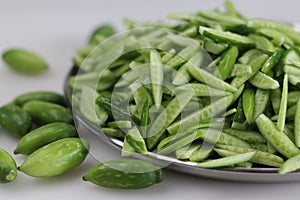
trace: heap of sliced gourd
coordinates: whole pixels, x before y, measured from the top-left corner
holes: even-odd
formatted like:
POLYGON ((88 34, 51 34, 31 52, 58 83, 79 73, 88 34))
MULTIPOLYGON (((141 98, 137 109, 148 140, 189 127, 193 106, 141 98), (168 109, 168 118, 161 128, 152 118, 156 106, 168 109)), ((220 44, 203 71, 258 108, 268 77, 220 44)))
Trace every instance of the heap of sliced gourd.
POLYGON ((76 55, 74 73, 69 79, 70 93, 75 110, 82 116, 109 136, 119 138, 123 141, 122 156, 128 156, 135 152, 145 154, 151 151, 162 155, 175 156, 179 160, 193 162, 199 167, 211 168, 228 167, 279 167, 279 173, 285 173, 297 170, 300 164, 300 34, 289 25, 266 19, 250 19, 238 13, 230 2, 226 1, 224 11, 200 11, 195 14, 172 14, 168 17, 181 22, 177 24, 149 23, 141 24, 126 20, 128 32, 113 36, 115 32, 111 26, 103 26, 93 33, 87 48, 78 51, 76 55))

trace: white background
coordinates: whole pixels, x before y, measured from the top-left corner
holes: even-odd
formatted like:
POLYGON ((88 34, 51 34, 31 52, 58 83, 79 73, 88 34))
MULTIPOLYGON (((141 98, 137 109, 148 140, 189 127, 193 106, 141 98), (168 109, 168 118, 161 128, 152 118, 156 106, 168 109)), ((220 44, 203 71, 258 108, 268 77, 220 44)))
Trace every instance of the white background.
MULTIPOLYGON (((20 93, 37 90, 53 90, 61 93, 64 79, 72 64, 72 58, 75 50, 85 45, 89 33, 99 24, 108 22, 120 27, 123 16, 140 21, 165 18, 166 14, 173 12, 194 12, 200 9, 209 9, 222 6, 222 0, 132 0, 85 0, 64 1, 60 0, 0 0, 0 52, 12 47, 21 47, 30 49, 42 55, 47 61, 50 67, 46 73, 38 76, 27 76, 16 73, 7 68, 4 64, 0 62, 0 105, 7 103, 20 93)), ((165 170, 165 179, 162 183, 143 190, 121 190, 101 188, 82 181, 81 177, 94 165, 99 162, 89 156, 84 164, 67 174, 49 179, 41 179, 31 178, 21 173, 14 183, 0 185, 0 199, 15 200, 20 199, 24 200, 69 199, 75 200, 80 199, 86 199, 90 200, 97 199, 157 199, 224 199, 293 199, 299 197, 300 179, 299 183, 279 184, 255 184, 224 182, 185 175, 165 170)), ((251 17, 262 17, 285 21, 295 21, 300 20, 300 3, 294 0, 277 1, 269 0, 234 0, 236 7, 242 12, 251 17)), ((11 153, 16 146, 18 139, 7 134, 0 127, 0 146, 11 153)), ((24 156, 15 156, 19 166, 24 156)), ((107 146, 106 151, 112 151, 107 146)))

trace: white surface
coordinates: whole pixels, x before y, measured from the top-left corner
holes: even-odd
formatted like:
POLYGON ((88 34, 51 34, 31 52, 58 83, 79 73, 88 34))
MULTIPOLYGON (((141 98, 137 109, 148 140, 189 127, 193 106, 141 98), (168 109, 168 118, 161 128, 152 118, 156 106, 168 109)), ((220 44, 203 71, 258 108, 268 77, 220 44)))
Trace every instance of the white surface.
MULTIPOLYGON (((49 0, 45 1, 33 0, 0 0, 0 51, 13 47, 24 47, 37 52, 43 56, 50 65, 50 69, 45 73, 39 76, 27 76, 18 74, 10 70, 1 63, 0 68, 0 105, 7 103, 20 93, 36 90, 50 90, 62 92, 62 84, 71 64, 74 51, 84 45, 89 33, 99 24, 106 22, 111 22, 119 26, 123 17, 139 20, 151 20, 163 18, 170 12, 193 12, 199 9, 210 9, 222 5, 222 0, 203 0, 199 1, 189 0, 112 0, 100 1, 82 0, 70 1, 49 0)), ((91 199, 182 199, 187 198, 204 199, 289 199, 299 197, 300 183, 284 184, 253 184, 222 182, 165 171, 165 179, 161 184, 142 190, 116 190, 101 188, 81 181, 81 177, 90 168, 99 162, 90 157, 81 166, 69 173, 58 177, 47 179, 41 179, 31 178, 21 173, 14 183, 0 185, 0 199, 21 200, 54 199, 91 199)), ((299 2, 292 0, 279 1, 267 0, 261 1, 257 0, 245 1, 235 0, 237 8, 249 16, 270 18, 288 21, 296 21, 300 19, 299 2)), ((17 143, 17 138, 9 136, 0 128, 0 146, 12 153, 17 143)), ((22 162, 24 156, 15 156, 18 164, 22 162)))

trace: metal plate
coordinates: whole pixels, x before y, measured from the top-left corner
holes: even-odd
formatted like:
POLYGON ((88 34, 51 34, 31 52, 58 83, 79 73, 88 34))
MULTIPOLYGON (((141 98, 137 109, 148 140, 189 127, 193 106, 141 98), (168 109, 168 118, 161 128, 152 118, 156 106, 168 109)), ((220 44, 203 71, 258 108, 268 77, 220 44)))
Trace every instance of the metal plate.
MULTIPOLYGON (((152 152, 150 152, 146 155, 143 155, 135 153, 132 157, 148 161, 152 163, 157 164, 161 166, 166 166, 166 168, 179 172, 192 175, 226 181, 244 182, 265 183, 272 183, 295 182, 300 182, 300 171, 298 171, 282 175, 278 173, 278 168, 243 168, 237 167, 233 168, 211 169, 206 169, 197 167, 195 162, 187 162, 178 160, 178 159, 167 156, 160 155, 152 152)), ((86 130, 85 133, 90 133, 95 135, 101 140, 108 144, 113 148, 117 149, 121 153, 123 142, 118 139, 110 137, 103 133, 99 128, 83 118, 80 114, 73 110, 73 112, 75 123, 77 127, 82 127, 86 130)), ((64 86, 64 95, 66 100, 69 107, 72 108, 72 105, 69 96, 68 79, 70 74, 74 74, 74 69, 71 69, 70 73, 66 78, 64 86)))

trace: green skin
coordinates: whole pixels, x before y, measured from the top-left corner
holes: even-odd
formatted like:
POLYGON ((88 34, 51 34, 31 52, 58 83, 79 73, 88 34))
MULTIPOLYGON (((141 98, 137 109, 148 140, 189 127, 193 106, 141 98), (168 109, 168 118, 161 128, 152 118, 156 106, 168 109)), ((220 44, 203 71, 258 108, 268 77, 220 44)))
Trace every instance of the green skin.
POLYGON ((212 39, 218 42, 230 43, 231 44, 239 46, 244 47, 250 48, 255 46, 255 45, 252 40, 251 41, 248 37, 242 36, 238 34, 227 32, 216 30, 213 29, 200 26, 199 29, 200 34, 212 39))
POLYGON ((159 183, 163 181, 162 171, 159 167, 151 164, 147 162, 141 160, 125 159, 120 160, 113 160, 99 164, 93 167, 83 178, 83 180, 91 182, 95 184, 103 187, 125 189, 137 189, 149 187, 157 183, 159 183))
POLYGON ((129 144, 138 152, 142 154, 146 154, 148 152, 147 149, 145 142, 143 139, 137 138, 133 136, 129 135, 127 135, 126 138, 129 144))
POLYGON ((280 167, 283 164, 284 160, 280 157, 276 155, 270 153, 252 149, 250 148, 245 148, 230 146, 222 145, 218 145, 218 147, 226 151, 223 151, 222 152, 227 154, 221 157, 226 156, 244 153, 256 151, 256 155, 251 159, 251 163, 252 162, 264 165, 276 167, 280 167))
POLYGON ((272 53, 275 52, 275 48, 272 42, 265 37, 258 34, 252 34, 254 33, 250 34, 249 33, 248 37, 253 40, 256 45, 256 48, 262 50, 266 52, 272 53))
POLYGON ((46 62, 39 56, 34 53, 24 49, 10 49, 4 53, 2 57, 4 61, 8 66, 16 71, 23 73, 30 74, 37 74, 47 70, 48 67, 46 62))
POLYGON ((30 92, 17 96, 13 101, 13 103, 17 105, 22 107, 24 104, 30 101, 35 100, 44 101, 52 103, 60 104, 61 105, 65 105, 65 101, 63 96, 62 95, 55 92, 47 91, 38 91, 34 92, 30 92))
POLYGON ((147 98, 143 106, 141 116, 141 136, 144 138, 148 137, 147 136, 147 128, 148 130, 147 126, 149 125, 150 121, 149 112, 151 105, 148 99, 147 98))
POLYGON ((65 138, 49 144, 37 150, 28 156, 22 164, 18 169, 24 173, 30 176, 35 177, 51 177, 59 175, 67 172, 71 170, 81 164, 85 159, 88 153, 88 149, 89 147, 88 143, 84 140, 77 138, 65 138))
POLYGON ((125 137, 124 132, 121 131, 121 130, 113 128, 101 128, 102 131, 109 136, 115 137, 118 138, 123 138, 125 137))
POLYGON ((286 161, 285 162, 280 168, 279 171, 280 174, 284 174, 298 170, 300 167, 300 154, 299 154, 295 155, 295 156, 291 158, 286 161))
POLYGON ((269 73, 273 68, 280 60, 283 54, 284 50, 280 48, 279 49, 275 51, 265 63, 262 68, 261 71, 265 73, 269 73))
POLYGON ((253 89, 251 88, 246 88, 243 93, 242 98, 242 102, 244 113, 245 116, 248 123, 249 124, 253 123, 252 122, 254 112, 255 100, 255 93, 253 89))
POLYGON ((227 79, 230 75, 236 61, 238 57, 239 52, 237 47, 233 46, 227 51, 225 55, 220 62, 220 63, 217 68, 219 73, 218 75, 220 76, 222 80, 223 80, 227 79))
POLYGON ((40 101, 28 101, 23 107, 23 109, 29 113, 33 119, 34 122, 39 125, 43 125, 55 122, 63 122, 72 124, 73 122, 73 118, 72 114, 70 110, 64 107, 57 104, 40 101))
POLYGON ((57 140, 65 138, 76 137, 78 136, 77 132, 74 126, 66 123, 60 122, 56 122, 41 127, 34 130, 22 137, 17 146, 14 152, 16 154, 21 154, 28 155, 32 153, 39 148, 57 140))
POLYGON ((266 141, 264 137, 261 134, 254 131, 242 130, 235 129, 229 128, 231 129, 227 128, 229 129, 224 129, 223 131, 229 134, 237 137, 250 143, 265 143, 266 141))
POLYGON ((263 28, 268 28, 273 29, 282 33, 283 33, 292 39, 296 44, 300 44, 300 34, 291 27, 285 24, 278 22, 270 20, 264 19, 253 19, 248 22, 248 26, 252 27, 256 29, 263 28))
POLYGON ((138 128, 136 127, 131 128, 133 129, 128 130, 126 137, 126 139, 130 145, 134 148, 136 152, 143 154, 146 154, 148 152, 147 149, 145 142, 143 138, 140 134, 140 132, 138 128))
POLYGON ((150 69, 150 74, 152 85, 152 93, 154 102, 157 108, 159 108, 161 104, 162 98, 162 94, 163 74, 163 69, 161 65, 161 59, 160 55, 157 51, 151 50, 150 53, 150 64, 152 64, 152 65, 150 69))
POLYGON ((299 149, 295 146, 295 145, 283 132, 279 131, 279 130, 276 126, 268 117, 263 114, 262 114, 256 119, 256 123, 257 125, 259 130, 269 143, 279 152, 283 155, 288 158, 290 158, 300 153, 299 149))
POLYGON ((250 160, 255 156, 256 152, 246 152, 248 153, 244 153, 230 156, 222 158, 211 160, 205 161, 197 164, 198 167, 205 168, 214 168, 221 167, 232 166, 241 163, 246 162, 250 160))
POLYGON ((32 119, 30 115, 20 107, 10 104, 3 106, 0 109, 0 125, 8 132, 14 135, 19 137, 24 135, 28 133, 32 126, 32 119))
POLYGON ((4 150, 0 148, 0 183, 6 183, 11 182, 15 180, 17 176, 17 169, 16 164, 14 160, 9 153, 4 150))

